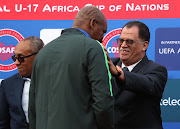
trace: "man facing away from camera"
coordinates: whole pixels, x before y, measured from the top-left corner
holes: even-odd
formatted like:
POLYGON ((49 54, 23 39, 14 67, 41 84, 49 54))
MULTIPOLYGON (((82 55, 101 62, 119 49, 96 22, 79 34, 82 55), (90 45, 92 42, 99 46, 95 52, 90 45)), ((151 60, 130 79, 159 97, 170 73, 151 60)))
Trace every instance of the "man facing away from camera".
POLYGON ((29 114, 30 122, 30 129, 112 129, 114 99, 112 94, 111 81, 111 74, 110 74, 107 62, 107 58, 103 48, 99 42, 102 42, 103 35, 107 30, 107 22, 105 17, 99 9, 93 6, 86 6, 80 10, 77 14, 73 24, 73 27, 62 31, 61 36, 47 44, 37 56, 34 62, 30 92, 29 114))

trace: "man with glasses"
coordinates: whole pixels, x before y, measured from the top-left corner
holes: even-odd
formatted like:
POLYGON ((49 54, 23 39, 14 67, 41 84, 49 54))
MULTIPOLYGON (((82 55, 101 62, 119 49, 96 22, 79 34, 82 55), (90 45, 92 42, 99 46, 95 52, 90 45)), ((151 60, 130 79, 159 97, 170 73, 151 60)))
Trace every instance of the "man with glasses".
POLYGON ((144 23, 137 21, 130 21, 122 29, 121 36, 117 40, 120 58, 115 58, 117 59, 111 61, 111 60, 106 50, 108 58, 110 70, 112 75, 114 76, 113 81, 113 94, 115 98, 115 109, 114 128, 117 129, 141 129, 139 128, 146 129, 162 129, 162 124, 160 107, 160 103, 163 93, 164 89, 167 79, 167 71, 165 67, 158 64, 148 59, 146 55, 146 51, 148 47, 150 38, 150 33, 148 27, 144 23))
POLYGON ((12 55, 12 59, 17 67, 18 71, 18 73, 6 79, 1 82, 0 93, 0 129, 28 129, 28 122, 29 124, 28 117, 28 108, 29 90, 31 78, 33 59, 34 61, 35 57, 39 51, 44 45, 43 41, 39 38, 32 36, 24 39, 17 44, 15 48, 14 55, 13 57, 12 55))

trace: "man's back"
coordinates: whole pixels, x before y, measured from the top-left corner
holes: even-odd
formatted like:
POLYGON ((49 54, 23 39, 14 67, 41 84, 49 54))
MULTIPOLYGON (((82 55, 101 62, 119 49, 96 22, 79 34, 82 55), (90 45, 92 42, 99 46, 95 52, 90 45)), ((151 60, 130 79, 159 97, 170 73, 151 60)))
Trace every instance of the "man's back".
POLYGON ((113 99, 111 95, 109 82, 108 81, 108 71, 105 64, 105 61, 101 46, 95 41, 85 36, 82 32, 77 29, 71 29, 66 29, 59 38, 56 39, 43 48, 41 52, 38 54, 34 64, 34 67, 32 77, 32 88, 30 92, 30 113, 31 111, 30 120, 30 124, 32 121, 32 126, 30 125, 30 128, 35 129, 35 128, 52 129, 58 128, 67 129, 93 129, 102 128, 107 129, 111 128, 112 121, 113 105, 113 99), (36 121, 34 118, 33 113, 36 113, 36 121), (33 97, 34 93, 37 94, 33 97), (32 109, 35 108, 35 111, 32 109))

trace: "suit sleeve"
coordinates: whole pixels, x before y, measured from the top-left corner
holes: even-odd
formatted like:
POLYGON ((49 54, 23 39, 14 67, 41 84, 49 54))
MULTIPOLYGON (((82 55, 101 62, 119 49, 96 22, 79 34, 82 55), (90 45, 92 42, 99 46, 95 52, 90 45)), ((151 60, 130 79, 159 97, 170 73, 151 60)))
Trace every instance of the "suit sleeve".
POLYGON ((5 88, 4 81, 2 81, 0 88, 0 129, 10 129, 10 120, 9 107, 6 99, 5 92, 5 88))
POLYGON ((161 98, 164 90, 165 85, 167 81, 167 72, 166 68, 160 65, 158 65, 154 63, 150 63, 151 67, 147 68, 146 66, 146 70, 143 71, 146 71, 143 75, 141 74, 130 72, 125 72, 126 84, 126 85, 122 87, 125 89, 134 92, 140 95, 147 95, 159 97, 161 98))
POLYGON ((92 45, 87 47, 86 50, 89 50, 87 51, 88 69, 88 73, 89 81, 91 85, 92 93, 92 97, 94 101, 93 105, 92 105, 94 109, 94 112, 96 119, 98 127, 98 129, 112 129, 113 113, 114 97, 113 99, 112 93, 111 80, 111 76, 109 71, 108 64, 105 63, 107 62, 106 60, 107 58, 101 46, 101 45, 96 42, 92 45))

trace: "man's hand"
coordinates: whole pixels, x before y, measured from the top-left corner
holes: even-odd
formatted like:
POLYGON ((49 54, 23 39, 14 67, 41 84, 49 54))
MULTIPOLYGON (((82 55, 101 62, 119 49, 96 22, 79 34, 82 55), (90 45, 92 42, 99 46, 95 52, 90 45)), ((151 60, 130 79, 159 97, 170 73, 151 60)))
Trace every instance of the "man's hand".
POLYGON ((117 79, 123 81, 124 83, 125 79, 124 73, 121 67, 117 65, 115 66, 111 60, 106 48, 103 46, 104 49, 107 56, 108 61, 109 69, 112 75, 113 76, 118 75, 118 71, 119 72, 122 74, 118 77, 116 77, 117 79))
POLYGON ((106 48, 103 46, 104 49, 107 56, 108 61, 109 69, 112 75, 117 75, 118 73, 118 69, 117 71, 116 67, 111 60, 106 48))

